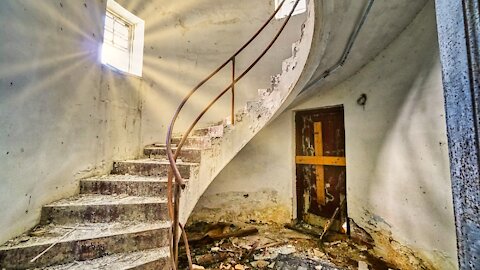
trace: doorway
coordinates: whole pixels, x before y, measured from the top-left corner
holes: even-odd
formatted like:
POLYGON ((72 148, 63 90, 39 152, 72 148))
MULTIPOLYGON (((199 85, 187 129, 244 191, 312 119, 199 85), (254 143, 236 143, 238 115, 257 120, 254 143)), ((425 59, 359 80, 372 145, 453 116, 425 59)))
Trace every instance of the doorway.
POLYGON ((330 221, 332 230, 348 234, 348 225, 346 195, 346 174, 345 141, 344 112, 343 105, 325 108, 297 112, 295 116, 295 126, 296 154, 295 158, 296 166, 297 219, 313 226, 323 227, 330 221))

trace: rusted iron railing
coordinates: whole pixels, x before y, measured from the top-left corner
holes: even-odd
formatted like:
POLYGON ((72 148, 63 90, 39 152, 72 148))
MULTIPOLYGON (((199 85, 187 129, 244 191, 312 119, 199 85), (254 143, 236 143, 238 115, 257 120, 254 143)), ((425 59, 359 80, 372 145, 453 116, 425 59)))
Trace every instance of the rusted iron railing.
POLYGON ((266 28, 282 7, 286 0, 283 0, 279 5, 275 11, 256 33, 236 52, 214 71, 191 90, 182 101, 176 110, 169 127, 166 139, 167 156, 170 163, 170 169, 168 175, 168 209, 170 218, 172 222, 172 227, 170 233, 170 251, 172 267, 175 270, 178 268, 178 233, 179 227, 182 231, 182 236, 185 243, 190 270, 192 267, 190 252, 188 246, 188 242, 184 228, 179 222, 180 200, 181 190, 185 188, 185 182, 181 175, 177 166, 176 161, 189 135, 200 120, 204 115, 223 95, 229 91, 232 93, 231 100, 231 123, 235 125, 235 84, 245 76, 263 57, 273 45, 283 31, 293 14, 300 0, 296 0, 290 12, 272 40, 257 58, 248 67, 248 68, 237 77, 235 71, 236 57, 266 28), (231 63, 232 70, 231 77, 232 81, 230 85, 221 92, 217 97, 213 99, 197 117, 186 131, 177 146, 175 153, 172 152, 171 140, 175 124, 178 117, 183 108, 192 95, 202 86, 220 71, 229 64, 231 63), (175 186, 172 179, 175 178, 175 186))

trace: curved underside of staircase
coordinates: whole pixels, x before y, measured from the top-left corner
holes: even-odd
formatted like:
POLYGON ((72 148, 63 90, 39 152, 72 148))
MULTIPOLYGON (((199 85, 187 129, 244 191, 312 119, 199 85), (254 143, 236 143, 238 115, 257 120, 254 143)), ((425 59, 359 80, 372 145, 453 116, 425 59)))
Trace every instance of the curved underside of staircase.
POLYGON ((235 116, 235 125, 231 125, 227 119, 204 129, 209 130, 203 137, 193 136, 188 140, 204 140, 196 146, 202 147, 201 160, 198 167, 190 178, 189 182, 181 197, 180 222, 185 223, 200 197, 219 173, 252 138, 267 124, 271 121, 288 97, 296 95, 304 86, 313 74, 313 68, 309 68, 314 62, 312 55, 318 55, 319 52, 312 47, 315 31, 315 26, 317 10, 315 2, 310 0, 307 18, 301 29, 302 33, 301 38, 292 45, 292 56, 282 62, 282 73, 272 77, 272 84, 270 89, 258 89, 258 99, 247 102, 244 108, 237 112, 235 116))

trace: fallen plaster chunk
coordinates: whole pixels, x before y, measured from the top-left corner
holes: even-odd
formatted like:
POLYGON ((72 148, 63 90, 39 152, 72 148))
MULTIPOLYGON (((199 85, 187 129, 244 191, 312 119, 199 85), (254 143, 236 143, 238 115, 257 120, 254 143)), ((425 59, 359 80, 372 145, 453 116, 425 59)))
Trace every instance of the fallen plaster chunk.
POLYGON ((315 257, 319 258, 323 258, 325 257, 325 253, 324 253, 318 249, 313 249, 313 253, 315 257))
POLYGON ((263 260, 271 260, 277 258, 279 254, 286 255, 288 255, 296 252, 296 250, 294 246, 290 245, 285 245, 287 246, 283 246, 275 248, 267 248, 265 252, 263 254, 255 255, 254 256, 254 260, 258 261, 263 260))
POLYGON ((368 264, 366 262, 360 261, 358 263, 358 270, 368 270, 369 268, 368 269, 368 264))
POLYGON ((285 246, 278 248, 278 253, 285 255, 291 254, 295 252, 296 251, 295 247, 291 245, 286 245, 288 246, 285 246))
POLYGON ((255 261, 251 263, 254 268, 255 266, 255 269, 264 269, 269 266, 269 262, 262 260, 258 260, 260 261, 255 261))

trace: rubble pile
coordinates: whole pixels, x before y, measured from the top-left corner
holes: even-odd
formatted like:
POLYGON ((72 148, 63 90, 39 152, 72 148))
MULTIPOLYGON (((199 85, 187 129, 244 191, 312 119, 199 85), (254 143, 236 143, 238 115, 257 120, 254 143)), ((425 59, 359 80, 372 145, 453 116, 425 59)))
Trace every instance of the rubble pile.
MULTIPOLYGON (((339 269, 395 269, 388 265, 380 259, 375 257, 370 246, 356 243, 342 234, 329 233, 323 242, 319 242, 317 237, 290 230, 278 225, 270 225, 262 223, 254 223, 237 225, 226 223, 211 224, 203 222, 198 222, 187 227, 191 249, 194 269, 218 269, 233 270, 254 269, 315 270, 320 269, 324 270, 339 269)), ((180 262, 180 269, 188 269, 187 257, 182 246, 180 262)))

